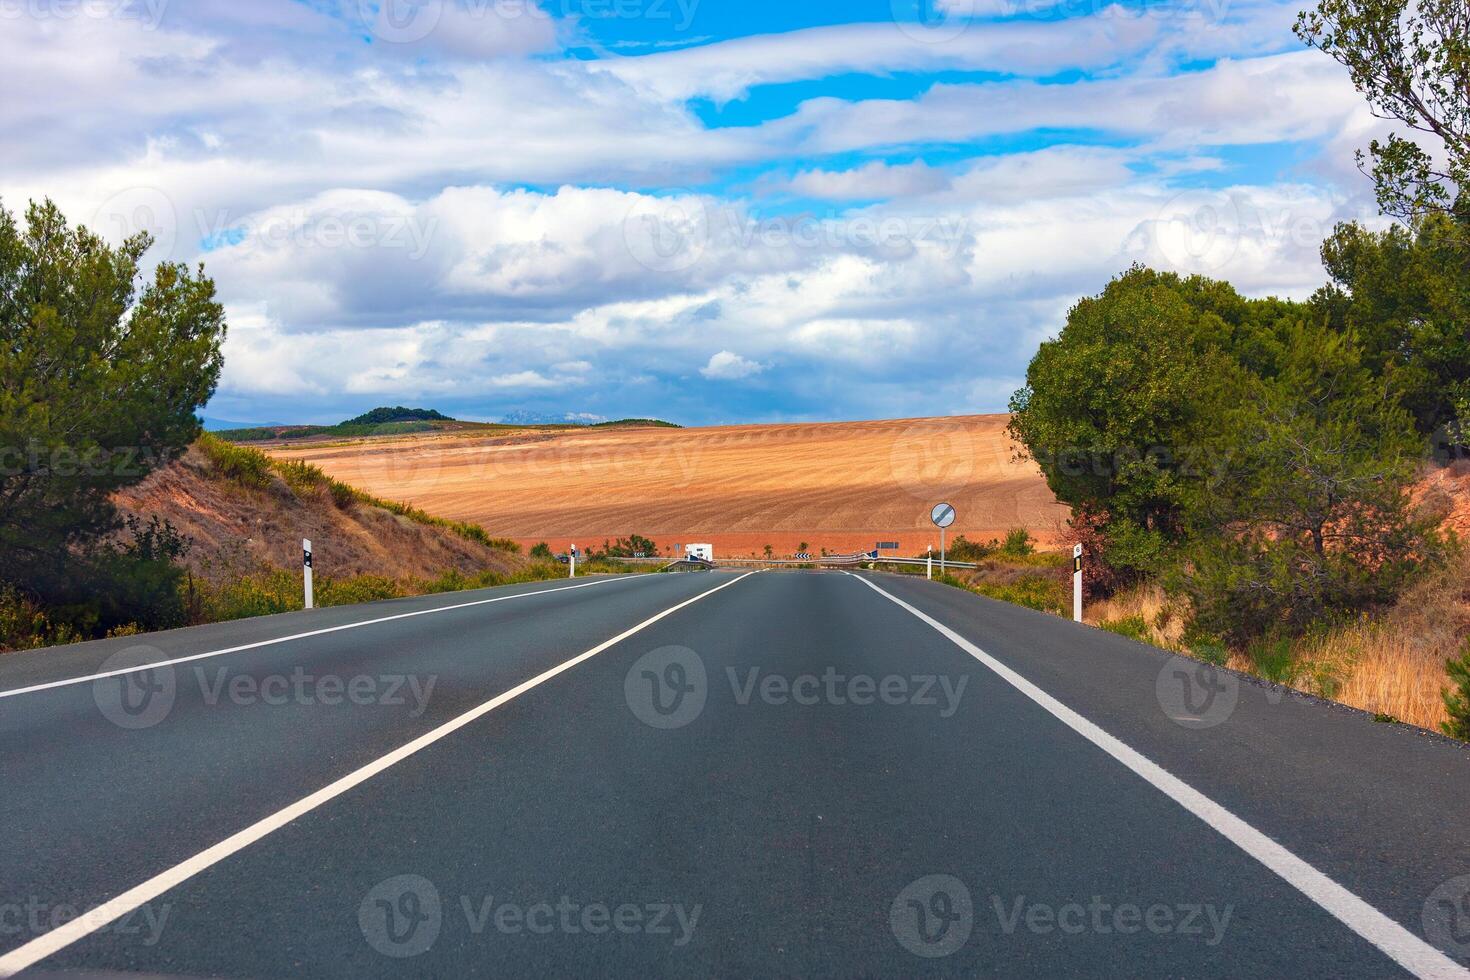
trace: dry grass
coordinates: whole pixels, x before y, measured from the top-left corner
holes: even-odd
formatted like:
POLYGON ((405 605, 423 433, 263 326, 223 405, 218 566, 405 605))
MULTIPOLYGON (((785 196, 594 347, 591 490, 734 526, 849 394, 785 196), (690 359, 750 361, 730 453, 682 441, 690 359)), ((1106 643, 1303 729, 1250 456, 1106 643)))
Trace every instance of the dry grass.
POLYGON ((1105 628, 1109 625, 1135 620, 1141 621, 1147 629, 1147 641, 1164 649, 1178 649, 1185 622, 1177 603, 1168 599, 1161 588, 1153 584, 1119 593, 1108 599, 1092 603, 1084 609, 1084 623, 1105 628))
POLYGON ((1341 680, 1333 693, 1335 701, 1439 732, 1447 717, 1440 691, 1450 683, 1443 665, 1453 649, 1439 650, 1382 622, 1357 624, 1300 644, 1295 651, 1300 660, 1316 664, 1341 680))
POLYGON ((1447 717, 1440 691, 1450 684, 1445 668, 1445 660, 1457 655, 1470 629, 1470 552, 1410 590, 1397 605, 1376 623, 1358 623, 1314 641, 1304 652, 1306 656, 1345 664, 1344 679, 1335 699, 1344 703, 1438 731, 1447 717))
MULTIPOLYGON (((1301 639, 1291 646, 1289 663, 1259 661, 1242 651, 1231 652, 1227 665, 1242 672, 1265 676, 1300 690, 1438 732, 1447 716, 1441 692, 1450 684, 1444 662, 1458 653, 1466 636, 1470 636, 1470 556, 1466 556, 1424 580, 1387 613, 1301 639)), ((1138 620, 1147 625, 1146 640, 1164 649, 1181 650, 1185 617, 1183 609, 1170 602, 1161 589, 1151 586, 1129 591, 1087 606, 1085 621, 1095 626, 1114 627, 1138 620)))

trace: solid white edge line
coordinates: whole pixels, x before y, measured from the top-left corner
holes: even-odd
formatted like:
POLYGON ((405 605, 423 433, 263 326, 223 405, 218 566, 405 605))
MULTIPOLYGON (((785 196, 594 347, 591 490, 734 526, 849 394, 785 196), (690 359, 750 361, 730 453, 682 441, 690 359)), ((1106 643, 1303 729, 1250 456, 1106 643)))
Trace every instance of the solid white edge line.
POLYGON ((651 617, 621 633, 466 712, 304 798, 268 816, 194 856, 0 957, 0 978, 11 977, 133 911, 172 888, 420 751, 508 702, 680 610, 755 573, 751 571, 675 605, 651 617))
POLYGON ((1252 826, 1062 703, 994 658, 949 627, 863 577, 844 572, 928 624, 1042 708, 1169 797, 1277 875, 1417 977, 1436 980, 1470 977, 1470 971, 1252 826))
MULTIPOLYGON (((547 589, 543 589, 383 617, 305 632, 172 659, 83 676, 68 678, 0 692, 0 699, 100 680, 116 676, 195 661, 382 623, 518 599, 550 594, 631 579, 642 579, 643 575, 628 575, 547 589)), ((140 641, 146 640, 146 634, 134 638, 140 641)))

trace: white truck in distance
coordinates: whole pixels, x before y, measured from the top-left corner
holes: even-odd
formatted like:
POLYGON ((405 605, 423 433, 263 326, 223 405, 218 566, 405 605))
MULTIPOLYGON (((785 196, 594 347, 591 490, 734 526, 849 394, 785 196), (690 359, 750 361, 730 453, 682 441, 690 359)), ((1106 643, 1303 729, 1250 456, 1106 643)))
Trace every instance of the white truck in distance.
POLYGON ((714 558, 712 544, 704 543, 693 543, 686 545, 686 557, 701 559, 707 561, 713 562, 714 558))

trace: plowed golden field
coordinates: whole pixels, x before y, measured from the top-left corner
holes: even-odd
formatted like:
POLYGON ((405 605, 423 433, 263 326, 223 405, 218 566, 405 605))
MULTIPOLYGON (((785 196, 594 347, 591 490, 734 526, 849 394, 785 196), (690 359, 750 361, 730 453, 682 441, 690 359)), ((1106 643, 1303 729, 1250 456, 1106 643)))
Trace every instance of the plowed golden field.
POLYGON ((919 554, 939 537, 928 516, 934 503, 945 500, 956 506, 959 519, 949 533, 985 540, 1023 526, 1044 542, 1054 541, 1067 510, 1052 497, 1034 463, 1015 461, 1014 448, 1004 432, 1007 416, 994 415, 821 424, 752 425, 685 429, 646 428, 525 431, 487 436, 448 434, 267 447, 274 456, 316 463, 334 477, 383 497, 409 502, 435 515, 478 522, 493 534, 529 544, 544 540, 560 551, 573 543, 583 548, 635 532, 654 539, 663 550, 689 542, 713 542, 717 555, 761 554, 768 543, 778 556, 793 553, 801 543, 836 553, 872 549, 878 541, 897 541, 903 554, 919 554))

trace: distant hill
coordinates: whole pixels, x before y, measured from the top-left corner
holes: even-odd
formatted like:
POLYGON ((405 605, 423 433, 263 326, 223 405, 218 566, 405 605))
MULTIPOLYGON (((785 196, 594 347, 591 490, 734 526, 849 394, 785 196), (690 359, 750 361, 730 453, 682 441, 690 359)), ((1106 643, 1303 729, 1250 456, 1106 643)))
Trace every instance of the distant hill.
POLYGON ((241 429, 269 427, 277 424, 266 422, 249 422, 219 419, 205 416, 201 420, 205 431, 212 432, 241 429))
POLYGON ((401 407, 380 407, 339 424, 346 426, 355 425, 379 425, 388 423, 418 421, 455 421, 454 419, 431 409, 409 408, 401 407))
POLYGON ((643 418, 628 418, 597 423, 591 427, 595 428, 616 427, 650 427, 679 428, 683 427, 674 423, 662 420, 643 418))
MULTIPOLYGON (((675 424, 660 420, 636 418, 594 422, 568 417, 539 422, 507 420, 498 424, 460 421, 432 409, 399 407, 378 408, 334 425, 266 425, 225 428, 210 427, 215 434, 231 443, 266 442, 401 435, 436 431, 499 432, 528 428, 563 430, 572 428, 657 427, 679 428, 675 424)), ((529 419, 527 413, 517 413, 517 417, 529 419)))

